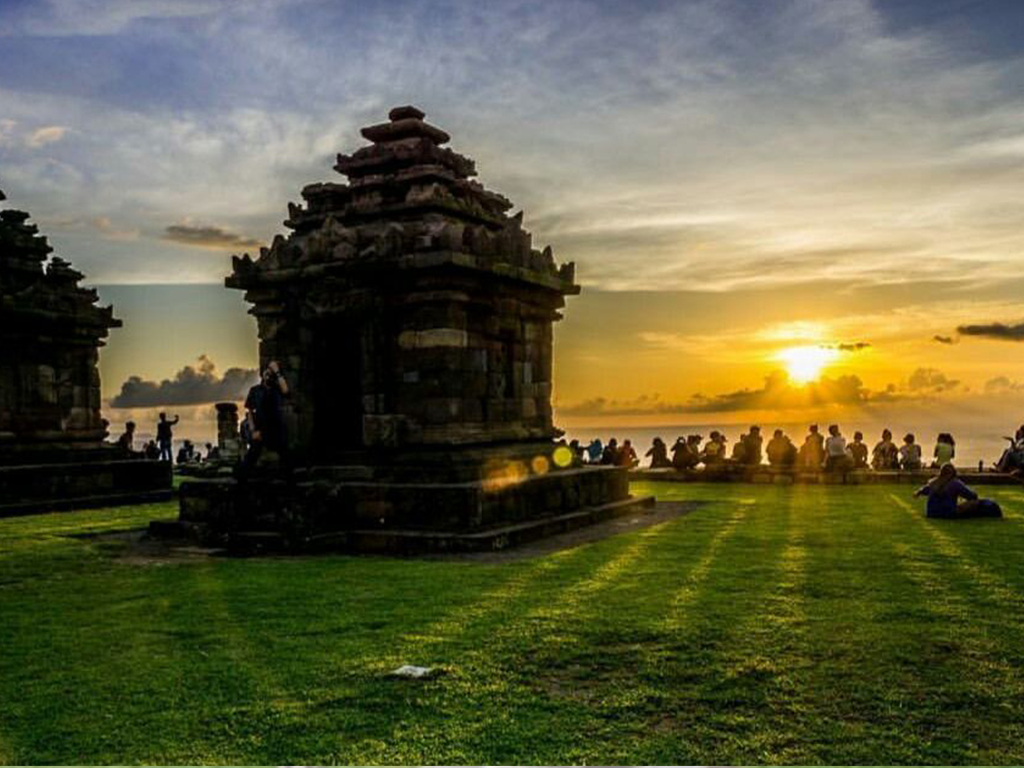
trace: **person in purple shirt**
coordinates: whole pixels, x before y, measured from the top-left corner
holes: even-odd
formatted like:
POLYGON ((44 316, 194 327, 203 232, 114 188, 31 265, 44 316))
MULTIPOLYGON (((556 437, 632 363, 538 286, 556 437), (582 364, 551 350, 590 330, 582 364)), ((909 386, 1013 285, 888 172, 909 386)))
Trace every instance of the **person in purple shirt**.
POLYGON ((995 502, 987 499, 979 499, 978 495, 958 478, 956 468, 950 463, 943 465, 938 476, 916 491, 915 496, 927 496, 926 516, 930 518, 957 519, 979 517, 1002 517, 1001 509, 995 502), (957 504, 960 498, 966 499, 964 503, 957 504))

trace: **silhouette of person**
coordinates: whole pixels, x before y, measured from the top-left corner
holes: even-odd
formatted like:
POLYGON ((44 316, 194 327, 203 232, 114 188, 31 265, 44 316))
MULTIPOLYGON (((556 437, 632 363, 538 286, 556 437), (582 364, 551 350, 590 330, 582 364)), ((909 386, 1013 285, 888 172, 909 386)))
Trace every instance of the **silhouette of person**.
POLYGON ((787 437, 781 429, 776 429, 766 448, 767 457, 770 465, 774 467, 791 467, 796 461, 797 450, 788 436, 787 437))
POLYGON ((125 423, 125 430, 119 437, 117 441, 118 448, 126 455, 130 456, 134 454, 134 436, 136 425, 132 420, 125 423))
POLYGON ((958 478, 956 469, 952 463, 946 463, 942 467, 938 476, 916 491, 915 496, 927 496, 926 516, 930 518, 956 519, 978 517, 1002 517, 1001 509, 996 502, 986 499, 979 499, 978 495, 958 478), (968 499, 963 503, 958 504, 959 498, 968 499))
POLYGON ((645 457, 650 457, 650 467, 653 469, 671 467, 672 463, 668 458, 668 450, 666 445, 660 436, 654 438, 650 449, 646 452, 645 457))
POLYGON ((284 418, 284 400, 289 394, 288 385, 276 361, 271 361, 261 375, 261 381, 250 389, 245 400, 246 415, 250 436, 250 444, 240 468, 240 477, 247 477, 256 465, 264 449, 269 448, 278 454, 281 468, 288 471, 287 440, 284 418))
POLYGON ((802 467, 809 469, 817 470, 821 468, 824 461, 824 437, 819 433, 819 429, 817 423, 809 426, 809 433, 799 451, 799 462, 802 467))
POLYGON ((887 428, 883 430, 881 439, 872 450, 872 465, 874 469, 884 471, 898 469, 899 454, 899 450, 892 440, 892 432, 887 428))
POLYGON ((591 464, 596 464, 600 462, 603 452, 603 446, 602 441, 598 438, 594 438, 585 449, 586 453, 587 462, 591 464))
POLYGON ((637 466, 639 462, 636 452, 629 439, 625 439, 618 453, 616 465, 631 468, 637 466))
POLYGON ((744 438, 743 462, 748 465, 754 466, 762 464, 762 449, 763 439, 761 435, 759 426, 751 426, 750 430, 744 438))
POLYGON ((159 419, 157 427, 157 442, 160 452, 160 460, 172 461, 173 426, 179 423, 180 417, 176 414, 173 421, 168 421, 166 413, 162 412, 159 415, 159 419))
POLYGON ((831 471, 837 471, 845 469, 849 465, 846 440, 842 435, 838 425, 832 424, 829 428, 829 437, 825 440, 826 462, 826 470, 831 471))
POLYGON ((905 470, 917 470, 922 468, 922 453, 920 445, 916 444, 915 437, 912 433, 908 433, 904 438, 904 445, 900 447, 899 451, 901 468, 905 470))
POLYGON ((603 450, 600 462, 603 465, 616 465, 618 462, 619 451, 617 438, 612 437, 603 450))
POLYGON ((726 449, 724 436, 718 430, 714 430, 709 433, 709 438, 700 457, 706 467, 717 465, 722 463, 726 458, 726 449))
POLYGON ((936 446, 933 453, 934 459, 933 466, 941 467, 952 462, 955 457, 955 441, 950 433, 940 433, 937 438, 936 446))
POLYGON ((868 465, 868 447, 863 441, 863 433, 857 430, 854 434, 854 438, 852 443, 850 443, 847 450, 854 469, 865 469, 868 465))

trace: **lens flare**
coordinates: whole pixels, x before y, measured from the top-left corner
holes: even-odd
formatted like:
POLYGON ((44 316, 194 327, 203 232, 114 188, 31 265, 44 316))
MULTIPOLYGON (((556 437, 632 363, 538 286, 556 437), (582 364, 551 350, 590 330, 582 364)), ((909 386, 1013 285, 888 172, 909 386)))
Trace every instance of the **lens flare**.
POLYGON ((552 460, 555 465, 561 468, 565 468, 571 465, 573 460, 573 454, 571 449, 563 445, 558 447, 553 451, 552 460))

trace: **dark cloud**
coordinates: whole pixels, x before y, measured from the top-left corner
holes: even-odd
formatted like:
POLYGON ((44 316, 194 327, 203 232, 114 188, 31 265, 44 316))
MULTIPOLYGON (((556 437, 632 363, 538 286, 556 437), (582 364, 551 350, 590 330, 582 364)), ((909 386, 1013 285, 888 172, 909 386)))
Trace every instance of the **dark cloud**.
POLYGON ((120 393, 110 400, 111 407, 122 408, 185 405, 237 400, 243 399, 248 390, 258 379, 257 371, 253 369, 229 368, 222 377, 218 376, 214 364, 207 356, 202 355, 195 366, 186 366, 177 373, 172 381, 167 379, 160 382, 144 380, 138 376, 132 376, 122 384, 120 393))
POLYGON ((972 336, 977 336, 1010 341, 1024 341, 1024 323, 1012 325, 999 323, 961 325, 956 329, 961 335, 972 336))
POLYGON ((1007 376, 999 376, 987 381, 984 386, 984 390, 986 394, 997 394, 1024 390, 1024 383, 1010 380, 1007 376))
POLYGON ((945 336, 937 334, 933 336, 933 341, 943 344, 947 345, 951 345, 957 343, 957 340, 950 336, 945 336))
POLYGON ((214 226, 192 226, 179 224, 166 227, 162 238, 186 245, 197 247, 219 249, 246 248, 258 248, 264 244, 258 240, 246 237, 214 226))
POLYGON ((840 343, 832 345, 825 345, 827 348, 845 352, 854 352, 863 350, 872 347, 871 343, 860 341, 862 342, 840 343))
POLYGON ((949 379, 946 375, 934 368, 918 368, 910 376, 907 383, 907 388, 913 393, 925 391, 940 392, 952 390, 958 387, 960 382, 953 379, 949 379))

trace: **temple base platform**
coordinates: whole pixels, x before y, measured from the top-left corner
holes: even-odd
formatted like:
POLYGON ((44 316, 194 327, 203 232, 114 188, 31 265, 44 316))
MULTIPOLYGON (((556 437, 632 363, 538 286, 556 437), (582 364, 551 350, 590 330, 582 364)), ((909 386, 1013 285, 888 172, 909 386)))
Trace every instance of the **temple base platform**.
POLYGON ((173 497, 171 463, 140 459, 104 459, 4 466, 0 466, 0 517, 85 508, 166 501, 173 497))
POLYGON ((498 550, 629 513, 654 501, 630 497, 627 471, 612 467, 579 467, 514 478, 504 477, 455 482, 401 482, 376 477, 373 468, 362 466, 317 467, 287 480, 268 476, 244 481, 223 478, 183 482, 180 491, 180 513, 177 520, 152 522, 150 529, 152 535, 185 536, 208 545, 223 546, 239 552, 282 551, 298 552, 321 551, 404 554, 498 550))

